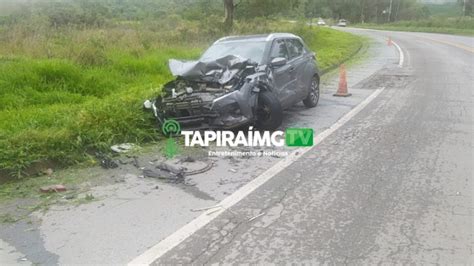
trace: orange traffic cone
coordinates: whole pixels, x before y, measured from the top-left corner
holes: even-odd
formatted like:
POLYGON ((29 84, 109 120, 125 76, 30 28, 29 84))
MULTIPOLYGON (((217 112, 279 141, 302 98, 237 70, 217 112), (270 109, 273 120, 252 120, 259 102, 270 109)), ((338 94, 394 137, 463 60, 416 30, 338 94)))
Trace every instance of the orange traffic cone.
POLYGON ((390 36, 388 38, 387 45, 390 46, 392 45, 392 40, 390 36))
POLYGON ((337 92, 334 94, 332 95, 334 96, 343 97, 347 97, 353 95, 350 93, 348 93, 347 83, 346 76, 346 71, 345 66, 343 63, 340 67, 339 84, 337 92))

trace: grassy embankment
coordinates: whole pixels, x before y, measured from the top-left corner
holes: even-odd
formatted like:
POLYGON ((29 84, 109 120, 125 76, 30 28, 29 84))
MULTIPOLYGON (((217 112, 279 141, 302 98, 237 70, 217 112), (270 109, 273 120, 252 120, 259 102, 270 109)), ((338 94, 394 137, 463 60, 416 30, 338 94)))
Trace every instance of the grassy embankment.
MULTIPOLYGON (((142 100, 155 96, 164 82, 172 79, 166 63, 169 58, 195 59, 210 43, 224 34, 207 21, 201 23, 185 21, 177 17, 160 21, 125 23, 117 23, 106 28, 54 28, 43 24, 25 25, 21 24, 0 28, 0 175, 23 176, 31 170, 38 170, 46 165, 65 166, 84 162, 94 164, 94 151, 108 151, 110 145, 126 142, 141 143, 159 140, 160 136, 155 129, 151 115, 142 111, 142 100)), ((259 33, 281 31, 293 32, 303 37, 309 46, 316 51, 322 70, 336 65, 358 50, 363 40, 356 36, 326 28, 310 28, 302 24, 288 24, 259 20, 236 24, 233 34, 259 33)))
POLYGON ((461 35, 474 36, 474 19, 470 17, 445 18, 441 17, 431 18, 422 20, 414 21, 402 21, 384 24, 358 24, 354 25, 355 27, 375 29, 383 30, 398 31, 423 32, 440 33, 461 35))

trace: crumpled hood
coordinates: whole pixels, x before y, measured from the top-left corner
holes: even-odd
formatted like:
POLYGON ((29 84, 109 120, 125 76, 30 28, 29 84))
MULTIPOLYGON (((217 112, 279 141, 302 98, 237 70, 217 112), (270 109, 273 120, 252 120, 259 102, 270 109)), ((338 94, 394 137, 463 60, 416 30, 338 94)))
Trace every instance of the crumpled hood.
POLYGON ((222 84, 226 84, 228 82, 241 70, 250 65, 257 65, 250 60, 235 55, 229 55, 213 61, 182 61, 174 59, 169 59, 169 67, 171 72, 174 76, 181 77, 187 80, 199 82, 210 82, 222 84))

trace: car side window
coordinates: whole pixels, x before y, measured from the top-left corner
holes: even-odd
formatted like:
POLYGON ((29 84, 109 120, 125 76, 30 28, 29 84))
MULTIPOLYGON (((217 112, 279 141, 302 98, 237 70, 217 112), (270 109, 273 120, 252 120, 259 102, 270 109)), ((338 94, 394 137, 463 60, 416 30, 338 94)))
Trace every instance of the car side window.
POLYGON ((281 39, 278 39, 273 42, 270 54, 270 60, 271 60, 278 57, 282 57, 287 59, 288 61, 289 57, 288 52, 285 41, 281 39))
POLYGON ((301 56, 304 52, 304 47, 302 43, 297 39, 288 39, 287 42, 287 46, 289 51, 290 59, 295 58, 301 56))

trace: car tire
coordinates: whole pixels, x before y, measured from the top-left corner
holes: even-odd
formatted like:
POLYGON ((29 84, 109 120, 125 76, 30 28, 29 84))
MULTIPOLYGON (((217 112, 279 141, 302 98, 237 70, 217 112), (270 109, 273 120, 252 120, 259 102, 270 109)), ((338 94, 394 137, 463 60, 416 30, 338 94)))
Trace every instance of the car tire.
POLYGON ((259 94, 258 100, 258 104, 256 112, 256 119, 257 117, 256 124, 257 128, 261 130, 274 130, 278 128, 282 124, 283 114, 283 110, 280 103, 278 99, 274 94, 269 91, 264 91, 259 94))
POLYGON ((316 75, 312 78, 308 96, 303 100, 304 105, 308 108, 316 107, 319 101, 320 94, 319 83, 319 79, 317 75, 316 75))

